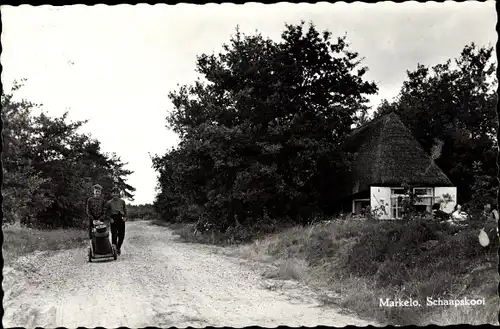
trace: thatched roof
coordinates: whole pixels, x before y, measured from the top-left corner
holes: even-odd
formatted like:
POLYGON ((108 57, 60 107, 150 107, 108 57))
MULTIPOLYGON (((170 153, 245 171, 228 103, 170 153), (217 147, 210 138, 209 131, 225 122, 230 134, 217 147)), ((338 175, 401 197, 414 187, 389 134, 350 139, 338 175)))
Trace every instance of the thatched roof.
POLYGON ((345 195, 350 195, 369 190, 370 185, 381 186, 400 186, 404 181, 410 185, 433 186, 452 186, 452 182, 434 162, 414 137, 411 132, 402 122, 397 114, 390 113, 368 123, 352 132, 346 142, 347 149, 356 154, 350 174, 346 176, 347 181, 345 195))

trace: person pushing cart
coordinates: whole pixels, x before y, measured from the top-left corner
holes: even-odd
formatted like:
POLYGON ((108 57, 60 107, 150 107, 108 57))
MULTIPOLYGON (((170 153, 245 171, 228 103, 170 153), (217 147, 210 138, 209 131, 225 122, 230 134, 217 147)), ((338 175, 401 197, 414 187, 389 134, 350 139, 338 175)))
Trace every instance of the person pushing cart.
POLYGON ((106 217, 105 206, 106 206, 106 202, 102 196, 101 197, 102 191, 102 186, 96 183, 93 187, 93 196, 88 199, 86 205, 86 211, 88 219, 88 227, 89 239, 92 239, 92 230, 94 226, 93 221, 100 221, 104 223, 109 227, 109 221, 106 217))

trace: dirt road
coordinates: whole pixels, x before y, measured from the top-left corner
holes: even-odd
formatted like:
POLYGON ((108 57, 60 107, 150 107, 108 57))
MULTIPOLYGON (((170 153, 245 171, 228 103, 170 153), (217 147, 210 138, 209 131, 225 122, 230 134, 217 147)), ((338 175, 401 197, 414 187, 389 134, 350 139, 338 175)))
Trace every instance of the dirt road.
POLYGON ((127 237, 118 261, 104 261, 88 263, 86 249, 78 249, 39 253, 20 259, 15 268, 4 268, 4 327, 60 327, 75 328, 79 326, 92 327, 142 327, 146 326, 169 327, 242 326, 257 325, 266 327, 282 325, 301 326, 331 325, 336 326, 355 325, 364 326, 370 323, 342 314, 330 308, 319 307, 312 293, 301 287, 296 287, 286 293, 265 288, 259 270, 237 258, 229 257, 217 252, 220 248, 203 245, 182 243, 166 228, 151 225, 147 222, 129 222, 127 226, 127 237))

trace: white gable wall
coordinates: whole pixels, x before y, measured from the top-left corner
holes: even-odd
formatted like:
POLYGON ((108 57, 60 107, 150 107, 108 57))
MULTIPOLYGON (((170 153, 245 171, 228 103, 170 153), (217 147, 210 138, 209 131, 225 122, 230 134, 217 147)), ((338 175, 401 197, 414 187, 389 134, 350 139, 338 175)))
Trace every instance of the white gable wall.
POLYGON ((379 219, 390 219, 390 205, 391 187, 381 187, 371 186, 370 189, 370 206, 372 211, 377 211, 379 219), (381 209, 378 212, 377 209, 381 209), (385 212, 383 211, 385 208, 385 212))

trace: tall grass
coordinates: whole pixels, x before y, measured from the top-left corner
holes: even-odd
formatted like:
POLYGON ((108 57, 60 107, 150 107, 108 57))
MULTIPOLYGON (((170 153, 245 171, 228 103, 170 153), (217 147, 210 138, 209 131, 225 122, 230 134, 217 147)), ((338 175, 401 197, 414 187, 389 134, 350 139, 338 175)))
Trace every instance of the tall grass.
MULTIPOLYGON (((490 236, 492 244, 486 248, 479 246, 477 225, 471 222, 468 228, 451 227, 447 224, 416 220, 412 221, 331 221, 304 227, 294 227, 239 247, 238 252, 240 256, 268 263, 272 261, 276 264, 274 271, 265 276, 272 278, 300 280, 317 289, 325 305, 330 304, 352 310, 364 317, 374 319, 380 323, 396 325, 418 325, 437 324, 442 325, 463 323, 470 324, 498 323, 499 300, 496 291, 498 279, 496 268, 497 263, 498 237, 490 236), (486 306, 466 307, 426 306, 426 297, 446 299, 473 298, 486 298, 486 306), (424 307, 380 307, 380 298, 400 299, 418 299, 424 307)), ((196 237, 188 226, 176 231, 184 240, 210 243, 218 240, 205 235, 196 237)))
POLYGON ((40 230, 23 227, 13 226, 3 226, 3 255, 6 265, 10 264, 15 261, 18 257, 37 251, 69 249, 84 246, 88 241, 88 231, 83 229, 68 229, 46 230, 40 230))
POLYGON ((268 238, 264 241, 246 248, 259 248, 254 253, 266 253, 280 260, 301 259, 308 263, 307 274, 302 275, 314 281, 323 289, 337 291, 339 298, 337 304, 384 323, 399 325, 455 324, 462 323, 475 324, 498 323, 499 301, 496 290, 498 278, 496 270, 498 242, 498 237, 492 236, 492 244, 487 248, 481 247, 478 241, 478 230, 474 228, 459 229, 448 225, 422 221, 398 222, 372 222, 339 221, 326 224, 315 225, 308 228, 296 228, 268 238), (487 306, 473 307, 426 307, 426 297, 454 299, 467 298, 486 298, 487 306), (380 307, 379 298, 419 299, 424 307, 418 308, 394 308, 380 307))

